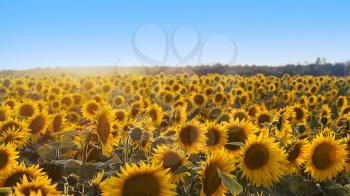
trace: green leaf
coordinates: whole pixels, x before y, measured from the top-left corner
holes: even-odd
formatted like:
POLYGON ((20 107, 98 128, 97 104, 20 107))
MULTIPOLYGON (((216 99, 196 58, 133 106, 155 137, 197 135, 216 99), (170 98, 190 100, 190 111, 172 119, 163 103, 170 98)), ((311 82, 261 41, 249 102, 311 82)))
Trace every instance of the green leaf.
POLYGON ((218 168, 218 174, 222 181, 223 185, 226 189, 230 191, 231 194, 235 195, 239 193, 243 190, 243 187, 235 180, 229 176, 225 173, 221 171, 218 168))
POLYGON ((182 166, 178 168, 173 172, 171 173, 174 175, 186 172, 188 171, 188 168, 186 166, 182 166))
POLYGON ((244 143, 240 142, 228 142, 230 143, 226 143, 226 145, 232 145, 241 147, 244 146, 244 143))
POLYGON ((67 137, 78 136, 80 132, 78 131, 73 130, 71 131, 64 131, 56 132, 51 135, 53 135, 58 137, 63 136, 67 137))
POLYGON ((335 184, 333 184, 327 188, 332 189, 339 190, 345 188, 343 186, 337 183, 335 184))

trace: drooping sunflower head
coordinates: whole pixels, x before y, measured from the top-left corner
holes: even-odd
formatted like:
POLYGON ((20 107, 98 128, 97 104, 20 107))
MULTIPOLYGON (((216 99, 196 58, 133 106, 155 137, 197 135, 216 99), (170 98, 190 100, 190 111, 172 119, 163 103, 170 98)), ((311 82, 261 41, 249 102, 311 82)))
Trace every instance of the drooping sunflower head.
POLYGON ((0 144, 0 174, 1 174, 8 171, 8 170, 18 164, 16 160, 19 156, 18 157, 18 152, 16 151, 14 146, 10 143, 11 144, 0 144))
POLYGON ((270 186, 274 183, 278 182, 280 178, 284 175, 285 169, 286 159, 286 155, 284 151, 280 149, 277 142, 275 142, 273 138, 260 136, 253 136, 249 137, 245 145, 241 150, 240 155, 240 160, 239 167, 242 172, 242 177, 245 177, 249 182, 255 186, 270 186))
POLYGON ((105 106, 99 110, 96 116, 95 123, 94 131, 95 133, 98 137, 99 142, 102 148, 102 151, 105 156, 109 156, 111 152, 113 149, 112 147, 114 142, 114 138, 111 132, 112 132, 113 126, 113 120, 115 119, 114 114, 110 106, 105 106))
POLYGON ((312 177, 317 181, 321 181, 330 180, 343 170, 348 156, 346 148, 346 144, 341 143, 341 140, 336 140, 334 134, 328 133, 330 134, 319 134, 315 137, 307 151, 307 155, 306 172, 310 172, 312 177))
POLYGON ((244 121, 246 120, 241 121, 237 120, 231 120, 230 122, 225 124, 224 128, 228 137, 227 138, 227 142, 224 146, 228 152, 235 154, 239 151, 240 147, 240 146, 236 144, 232 142, 238 142, 245 143, 248 138, 257 131, 257 127, 253 125, 250 121, 244 121))
POLYGON ((30 100, 25 100, 17 105, 16 106, 16 111, 18 115, 27 118, 29 118, 37 114, 38 110, 37 104, 34 101, 30 100))
POLYGON ((206 137, 205 136, 205 132, 204 128, 199 122, 195 121, 190 121, 192 122, 185 123, 181 125, 178 127, 176 136, 178 144, 183 148, 184 148, 186 152, 190 153, 194 153, 197 152, 202 149, 205 145, 205 141, 206 137))
POLYGON ((227 133, 222 125, 223 124, 219 124, 212 122, 208 123, 207 123, 205 127, 206 129, 206 146, 208 150, 212 150, 214 149, 223 147, 226 144, 228 137, 227 133))
POLYGON ((45 174, 39 167, 38 165, 34 165, 27 167, 24 162, 20 163, 21 164, 16 165, 10 169, 6 172, 3 173, 1 177, 0 175, 0 187, 15 187, 18 182, 19 184, 22 180, 22 178, 25 174, 29 180, 37 178, 39 176, 44 176, 45 174))
POLYGON ((161 145, 163 146, 158 146, 154 153, 154 157, 155 161, 163 165, 161 166, 165 169, 169 169, 172 174, 171 178, 172 182, 176 183, 177 184, 184 181, 184 177, 189 174, 187 172, 177 173, 172 173, 174 172, 181 167, 186 165, 187 163, 187 158, 184 152, 177 147, 175 146, 165 145, 161 145))
POLYGON ((162 196, 175 195, 175 193, 171 190, 175 188, 175 185, 170 182, 171 177, 167 170, 163 169, 162 165, 153 163, 151 164, 146 164, 141 162, 139 167, 135 164, 126 164, 126 166, 121 168, 121 172, 118 173, 118 177, 112 177, 107 180, 106 184, 109 184, 102 191, 104 195, 123 196, 148 195, 155 195, 162 196))
POLYGON ((234 177, 231 173, 235 168, 235 163, 231 157, 226 155, 227 154, 226 150, 222 148, 219 148, 209 153, 207 158, 205 161, 201 162, 201 168, 198 173, 201 179, 201 185, 202 183, 201 191, 201 195, 224 195, 227 191, 222 183, 222 181, 219 175, 218 170, 219 170, 232 178, 234 178, 234 177))

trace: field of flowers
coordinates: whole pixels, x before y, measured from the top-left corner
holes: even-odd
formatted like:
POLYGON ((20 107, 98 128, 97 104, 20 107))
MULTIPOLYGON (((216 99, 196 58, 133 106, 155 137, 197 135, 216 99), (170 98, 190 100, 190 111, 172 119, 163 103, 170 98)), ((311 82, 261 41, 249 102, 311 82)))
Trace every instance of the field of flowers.
POLYGON ((163 196, 174 195, 350 195, 350 134, 350 105, 348 98, 350 94, 350 77, 312 76, 291 76, 286 74, 281 77, 260 75, 248 76, 211 74, 202 76, 190 74, 125 75, 72 77, 62 74, 58 76, 1 76, 0 84, 0 195, 106 195, 119 196, 158 195, 163 196))

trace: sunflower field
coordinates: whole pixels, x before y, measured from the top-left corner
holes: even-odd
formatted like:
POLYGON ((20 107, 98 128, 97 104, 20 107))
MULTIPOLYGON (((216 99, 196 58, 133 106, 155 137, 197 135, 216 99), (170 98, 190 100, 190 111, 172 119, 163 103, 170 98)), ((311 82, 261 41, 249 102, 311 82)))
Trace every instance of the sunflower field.
POLYGON ((285 75, 278 77, 259 74, 250 76, 210 74, 206 75, 186 74, 159 74, 154 75, 124 75, 71 77, 65 74, 54 76, 1 76, 0 82, 0 195, 42 196, 61 195, 104 195, 119 196, 158 195, 163 196, 174 195, 350 195, 350 105, 348 98, 350 94, 350 77, 285 75))

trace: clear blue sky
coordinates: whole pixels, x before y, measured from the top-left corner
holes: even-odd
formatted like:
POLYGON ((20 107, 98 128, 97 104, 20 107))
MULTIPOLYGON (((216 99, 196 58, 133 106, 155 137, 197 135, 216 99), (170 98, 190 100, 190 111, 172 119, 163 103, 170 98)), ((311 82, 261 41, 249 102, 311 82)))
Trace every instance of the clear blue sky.
POLYGON ((169 45, 168 55, 164 62, 169 65, 179 64, 170 41, 174 32, 180 28, 174 36, 175 43, 178 53, 187 54, 198 41, 196 31, 200 37, 200 45, 186 63, 191 64, 196 64, 200 62, 230 62, 230 55, 237 54, 234 64, 265 64, 276 65, 309 61, 314 61, 318 56, 327 58, 331 62, 339 62, 350 60, 350 2, 337 0, 322 1, 310 0, 277 0, 273 1, 253 0, 210 1, 170 0, 137 1, 77 0, 0 0, 0 69, 10 68, 17 69, 52 66, 88 66, 92 65, 149 64, 146 58, 135 51, 132 46, 134 34, 137 47, 143 54, 161 62, 164 52, 169 45), (229 39, 234 41, 236 50, 233 46, 229 39), (203 51, 200 59, 199 51, 203 51))

